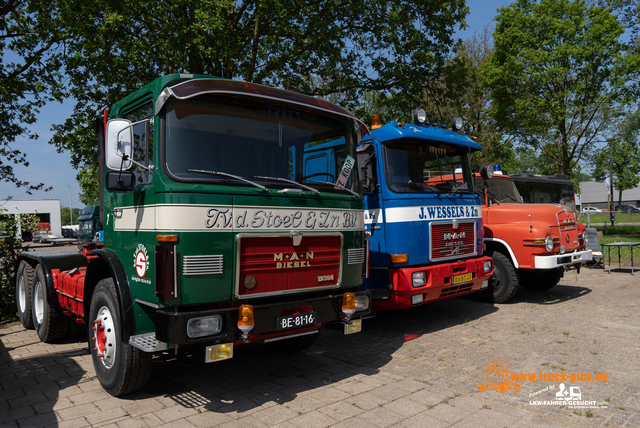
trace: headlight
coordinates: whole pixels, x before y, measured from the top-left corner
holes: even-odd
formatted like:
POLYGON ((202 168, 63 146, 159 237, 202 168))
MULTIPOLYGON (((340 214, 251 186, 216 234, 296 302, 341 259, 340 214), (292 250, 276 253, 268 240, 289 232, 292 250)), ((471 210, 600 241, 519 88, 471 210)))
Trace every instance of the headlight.
POLYGON ((414 272, 412 275, 412 286, 415 287, 420 287, 425 285, 426 283, 426 272, 422 271, 418 271, 420 272, 414 272))
POLYGON ((220 315, 194 318, 189 319, 187 323, 187 335, 191 338, 195 338, 218 334, 222 328, 222 319, 220 315))
POLYGON ((492 262, 490 261, 485 261, 484 264, 484 273, 487 274, 491 272, 492 268, 492 262))
POLYGON ((588 235, 585 231, 583 234, 584 248, 588 248, 588 241, 589 243, 588 236, 588 235))
POLYGON ((369 297, 366 295, 357 295, 355 299, 356 311, 364 311, 369 309, 370 304, 369 297))
POLYGON ((545 240, 545 247, 548 252, 550 252, 552 251, 554 246, 553 242, 553 238, 551 236, 547 236, 545 240))

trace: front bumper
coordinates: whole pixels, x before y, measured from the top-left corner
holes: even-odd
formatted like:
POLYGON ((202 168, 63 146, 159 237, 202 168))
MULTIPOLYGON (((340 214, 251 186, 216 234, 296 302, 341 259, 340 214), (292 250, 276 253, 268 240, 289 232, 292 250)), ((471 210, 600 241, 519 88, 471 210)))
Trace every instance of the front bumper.
POLYGON ((389 269, 389 283, 391 288, 388 294, 384 292, 386 299, 373 301, 373 312, 378 311, 400 309, 419 305, 471 293, 480 290, 484 282, 489 280, 493 272, 484 273, 484 261, 491 261, 490 257, 483 256, 470 260, 420 267, 393 269, 389 269), (425 271, 427 277, 425 286, 413 287, 412 282, 413 272, 425 271), (454 283, 454 277, 470 273, 473 278, 469 281, 464 281, 460 283, 454 283), (419 296, 418 304, 413 296, 419 296))
MULTIPOLYGON (((240 302, 236 307, 205 311, 181 312, 175 312, 167 310, 157 310, 156 315, 156 340, 169 344, 208 344, 220 342, 231 342, 238 339, 242 334, 237 326, 240 302), (214 315, 220 315, 222 319, 222 328, 219 334, 198 338, 191 338, 187 336, 187 324, 190 318, 204 317, 214 315)), ((282 330, 278 330, 277 322, 278 318, 294 313, 302 307, 304 312, 317 312, 317 324, 343 321, 345 317, 341 310, 342 306, 343 294, 325 296, 287 302, 253 305, 255 327, 250 332, 256 341, 262 341, 266 337, 295 334, 299 330, 308 330, 309 327, 298 329, 294 328, 282 330)), ((356 320, 371 313, 371 305, 368 309, 356 312, 351 318, 356 320)), ((366 295, 371 303, 371 298, 369 290, 353 292, 358 296, 366 295)))
POLYGON ((535 262, 535 269, 552 269, 564 266, 568 266, 592 260, 592 250, 587 250, 585 251, 578 251, 570 253, 561 254, 545 256, 535 256, 534 260, 535 262))

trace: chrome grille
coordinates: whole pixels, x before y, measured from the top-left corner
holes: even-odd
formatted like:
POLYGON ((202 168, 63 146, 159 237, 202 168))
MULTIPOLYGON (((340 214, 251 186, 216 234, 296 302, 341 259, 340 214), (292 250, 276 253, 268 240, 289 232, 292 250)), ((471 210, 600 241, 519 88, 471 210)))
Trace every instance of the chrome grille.
POLYGON ((365 249, 363 248, 360 248, 356 249, 348 249, 348 264, 355 264, 364 263, 365 257, 365 249))
POLYGON ((223 255, 203 255, 201 256, 183 256, 183 275, 200 275, 223 274, 223 255))

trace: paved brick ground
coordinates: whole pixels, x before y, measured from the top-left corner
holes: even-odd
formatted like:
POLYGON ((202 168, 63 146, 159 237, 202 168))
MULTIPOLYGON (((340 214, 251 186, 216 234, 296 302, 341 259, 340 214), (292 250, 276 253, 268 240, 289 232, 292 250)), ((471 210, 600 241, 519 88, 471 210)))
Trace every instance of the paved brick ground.
POLYGON ((538 293, 521 290, 512 303, 490 306, 463 297, 408 310, 382 313, 364 323, 364 332, 346 337, 336 330, 324 330, 316 346, 298 356, 284 356, 258 344, 235 348, 234 360, 205 365, 200 355, 164 355, 154 360, 152 379, 144 390, 123 398, 113 398, 104 392, 97 381, 84 338, 71 338, 63 343, 48 345, 39 342, 34 331, 25 331, 18 322, 0 326, 0 422, 2 427, 88 427, 261 427, 266 426, 311 428, 318 427, 483 427, 640 426, 640 313, 640 276, 624 269, 610 273, 586 269, 578 276, 570 272, 555 289, 538 293), (477 385, 487 362, 498 356, 510 364, 511 373, 607 373, 608 382, 566 382, 566 387, 579 386, 583 399, 607 404, 593 409, 553 405, 530 405, 530 399, 553 400, 561 382, 518 381, 520 392, 479 392, 477 385))

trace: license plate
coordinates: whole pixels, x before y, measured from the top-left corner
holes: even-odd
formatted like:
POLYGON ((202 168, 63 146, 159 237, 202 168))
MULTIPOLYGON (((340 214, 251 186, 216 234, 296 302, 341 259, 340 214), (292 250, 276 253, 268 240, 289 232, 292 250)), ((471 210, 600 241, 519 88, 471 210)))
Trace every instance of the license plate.
POLYGON ((277 330, 283 330, 308 326, 313 325, 317 323, 317 312, 310 312, 312 313, 307 313, 288 316, 278 318, 277 323, 277 330))
POLYGON ((466 282, 472 281, 473 277, 472 273, 465 273, 467 274, 454 275, 453 278, 453 284, 455 285, 466 282))

